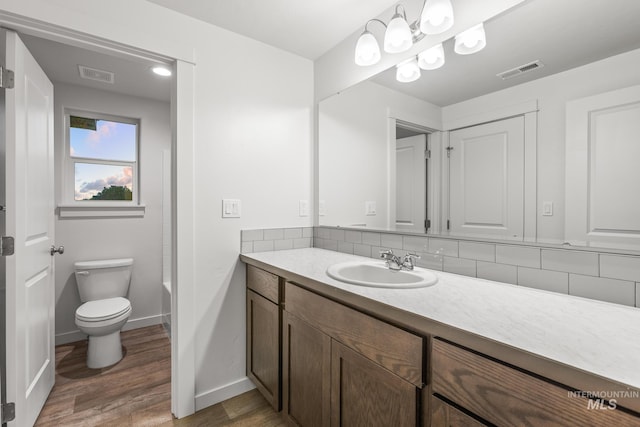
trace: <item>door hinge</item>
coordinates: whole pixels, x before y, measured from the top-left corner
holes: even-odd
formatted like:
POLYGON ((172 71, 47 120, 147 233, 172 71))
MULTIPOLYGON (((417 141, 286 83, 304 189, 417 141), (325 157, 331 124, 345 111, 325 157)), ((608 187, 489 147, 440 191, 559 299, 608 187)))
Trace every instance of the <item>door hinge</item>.
POLYGON ((0 422, 2 424, 10 422, 14 420, 15 418, 15 403, 11 402, 12 403, 8 403, 2 404, 2 416, 0 422))
POLYGON ((429 228, 431 228, 431 223, 430 219, 426 219, 425 222, 425 227, 428 231, 429 228))
POLYGON ((450 220, 447 220, 447 230, 450 230, 450 220))
POLYGON ((14 238, 10 236, 3 236, 1 237, 0 238, 0 256, 9 256, 14 254, 14 238))
POLYGON ((451 146, 447 146, 449 147, 446 147, 447 153, 447 157, 449 158, 451 154, 451 151, 455 148, 451 146))
POLYGON ((14 76, 14 72, 5 68, 1 66, 0 67, 0 88, 6 89, 10 89, 14 88, 15 81, 14 76))
POLYGON ((431 158, 431 150, 425 150, 425 159, 427 160, 431 158))

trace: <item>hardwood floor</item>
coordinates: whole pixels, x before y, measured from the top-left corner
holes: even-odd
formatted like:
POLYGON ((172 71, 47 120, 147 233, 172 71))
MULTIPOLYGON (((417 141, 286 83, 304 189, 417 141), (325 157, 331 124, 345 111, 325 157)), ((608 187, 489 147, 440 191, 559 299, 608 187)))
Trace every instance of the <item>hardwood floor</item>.
POLYGON ((200 411, 189 417, 178 420, 172 417, 170 409, 170 344, 166 333, 161 325, 122 332, 122 344, 126 355, 117 365, 95 370, 86 367, 87 342, 83 341, 63 345, 56 347, 56 383, 36 423, 38 427, 61 426, 69 427, 126 426, 136 427, 157 426, 178 426, 182 427, 201 426, 283 426, 287 425, 258 392, 254 390, 200 411))

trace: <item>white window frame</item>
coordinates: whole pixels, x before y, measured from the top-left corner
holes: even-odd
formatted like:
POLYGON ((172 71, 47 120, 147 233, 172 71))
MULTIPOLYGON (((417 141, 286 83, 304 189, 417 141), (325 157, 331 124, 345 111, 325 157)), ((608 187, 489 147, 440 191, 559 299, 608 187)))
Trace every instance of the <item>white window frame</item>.
POLYGON ((63 169, 62 202, 59 206, 59 213, 61 217, 113 217, 144 216, 145 207, 141 202, 140 179, 140 128, 141 124, 139 119, 108 114, 65 108, 64 115, 64 133, 65 137, 63 161, 63 169), (70 116, 75 116, 99 120, 103 120, 136 125, 135 161, 112 160, 71 156, 70 127, 70 116), (132 201, 80 200, 75 200, 75 163, 93 164, 132 167, 132 201))

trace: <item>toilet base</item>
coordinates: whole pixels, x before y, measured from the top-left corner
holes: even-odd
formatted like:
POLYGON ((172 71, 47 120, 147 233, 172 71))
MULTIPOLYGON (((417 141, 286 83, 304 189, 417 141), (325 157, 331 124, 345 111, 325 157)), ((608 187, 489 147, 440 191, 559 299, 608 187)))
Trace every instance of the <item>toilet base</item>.
POLYGON ((119 329, 113 333, 101 336, 89 336, 89 340, 87 354, 87 366, 92 369, 98 369, 110 366, 120 361, 123 356, 119 329))

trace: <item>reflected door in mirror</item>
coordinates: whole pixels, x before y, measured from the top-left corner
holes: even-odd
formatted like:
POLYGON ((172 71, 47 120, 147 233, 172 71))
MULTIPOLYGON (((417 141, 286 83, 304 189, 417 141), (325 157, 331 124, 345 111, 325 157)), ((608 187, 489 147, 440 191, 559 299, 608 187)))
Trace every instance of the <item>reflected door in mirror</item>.
POLYGON ((454 235, 523 240, 524 222, 524 197, 523 193, 524 177, 524 116, 507 119, 450 132, 450 145, 448 149, 450 182, 449 205, 449 220, 450 234, 454 235))
POLYGON ((417 232, 425 233, 426 207, 426 162, 425 155, 428 137, 424 134, 396 139, 396 213, 395 226, 397 230, 417 232))

